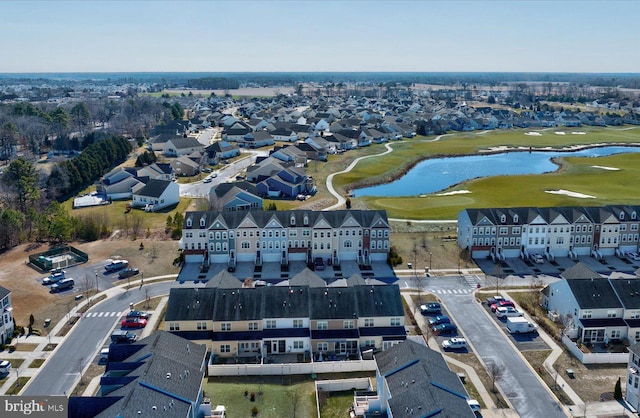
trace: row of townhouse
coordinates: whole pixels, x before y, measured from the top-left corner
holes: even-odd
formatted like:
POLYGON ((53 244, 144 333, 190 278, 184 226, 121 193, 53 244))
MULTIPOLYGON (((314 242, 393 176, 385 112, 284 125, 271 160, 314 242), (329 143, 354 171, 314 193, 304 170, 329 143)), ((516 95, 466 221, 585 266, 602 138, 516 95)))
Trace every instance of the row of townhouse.
POLYGON ((581 262, 561 273, 562 280, 550 284, 542 290, 542 306, 554 313, 567 325, 565 332, 571 338, 578 339, 587 344, 605 343, 615 340, 628 340, 631 344, 640 341, 640 278, 611 278, 603 277, 581 262))
POLYGON ((239 212, 223 212, 203 211, 186 213, 179 248, 190 251, 186 257, 187 262, 227 263, 233 265, 237 262, 252 262, 259 264, 266 262, 279 262, 286 265, 291 261, 305 261, 309 263, 319 259, 337 265, 343 260, 352 260, 364 265, 376 261, 386 262, 390 245, 390 228, 385 211, 365 210, 314 211, 306 210, 274 211, 252 210, 239 212))
POLYGON ((165 319, 166 330, 195 342, 206 345, 213 354, 220 357, 252 357, 265 358, 270 355, 300 353, 312 356, 315 360, 359 357, 361 351, 369 349, 384 350, 405 339, 404 314, 399 287, 395 285, 369 285, 363 284, 345 287, 309 286, 274 286, 242 288, 240 281, 234 280, 212 280, 203 288, 171 288, 165 319), (236 281, 241 286, 233 287, 215 285, 236 281))
POLYGON ((491 257, 497 259, 520 257, 526 258, 531 254, 540 254, 551 260, 557 257, 568 257, 573 258, 584 255, 591 255, 597 258, 614 255, 622 256, 627 252, 634 252, 638 250, 640 220, 638 216, 640 206, 606 206, 602 207, 507 208, 465 209, 458 214, 458 244, 460 248, 467 249, 473 258, 491 257))

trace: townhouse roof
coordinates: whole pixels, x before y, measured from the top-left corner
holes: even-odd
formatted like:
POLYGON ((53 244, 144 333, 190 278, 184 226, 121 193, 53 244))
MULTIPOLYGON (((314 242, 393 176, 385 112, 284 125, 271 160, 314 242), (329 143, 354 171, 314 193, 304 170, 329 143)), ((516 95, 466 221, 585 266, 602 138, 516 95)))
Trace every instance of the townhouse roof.
POLYGON ((171 288, 165 316, 165 321, 184 321, 207 320, 212 318, 215 288, 171 288))
POLYGON ((467 402, 468 395, 458 376, 449 369, 441 354, 425 346, 410 340, 406 340, 385 351, 375 354, 375 359, 379 373, 386 381, 390 397, 388 404, 393 416, 407 416, 415 414, 419 416, 465 417, 471 418, 475 416, 467 402))
POLYGON ((610 283, 625 309, 633 309, 635 310, 640 309, 640 279, 626 279, 620 278, 618 279, 609 279, 610 283))
POLYGON ((593 309, 616 308, 623 308, 622 304, 613 289, 608 279, 604 278, 591 278, 587 279, 578 279, 566 280, 578 304, 581 309, 593 309))
POLYGON ((0 300, 4 299, 5 297, 11 293, 12 292, 8 289, 2 286, 0 286, 0 300))
POLYGON ((630 352, 635 354, 638 356, 640 356, 640 342, 636 342, 636 343, 627 347, 629 351, 630 352))
POLYGON ((297 286, 281 287, 275 286, 265 292, 265 300, 263 304, 263 318, 299 318, 308 317, 309 313, 309 287, 305 286, 297 286))
POLYGON ((205 287, 210 288, 232 289, 236 289, 241 288, 243 283, 233 275, 226 270, 223 270, 214 276, 206 283, 205 287))
POLYGON ((561 273, 561 277, 567 280, 580 279, 600 279, 604 277, 591 269, 585 264, 581 262, 579 262, 574 265, 561 273))
POLYGON ((242 289, 219 289, 215 294, 213 314, 213 321, 236 321, 257 320, 262 319, 264 306, 262 302, 263 288, 244 288, 242 289))

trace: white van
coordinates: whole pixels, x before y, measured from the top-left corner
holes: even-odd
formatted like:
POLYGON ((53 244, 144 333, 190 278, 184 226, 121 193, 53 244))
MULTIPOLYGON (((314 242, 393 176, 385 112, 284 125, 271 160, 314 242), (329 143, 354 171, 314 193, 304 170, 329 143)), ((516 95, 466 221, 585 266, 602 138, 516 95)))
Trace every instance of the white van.
POLYGON ((107 363, 108 359, 109 352, 109 348, 107 347, 108 348, 103 348, 100 352, 99 359, 99 363, 107 363))
POLYGON ((11 369, 11 364, 8 360, 4 360, 0 362, 0 374, 5 375, 5 374, 9 374, 11 369))

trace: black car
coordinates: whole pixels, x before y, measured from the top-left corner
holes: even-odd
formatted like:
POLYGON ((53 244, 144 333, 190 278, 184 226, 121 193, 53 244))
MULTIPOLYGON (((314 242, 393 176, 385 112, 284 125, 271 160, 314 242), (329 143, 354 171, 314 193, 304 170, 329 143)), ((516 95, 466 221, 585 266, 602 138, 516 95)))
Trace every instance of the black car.
POLYGON ((139 269, 137 268, 128 268, 124 270, 122 270, 119 274, 119 279, 123 279, 131 277, 136 275, 139 274, 139 269))

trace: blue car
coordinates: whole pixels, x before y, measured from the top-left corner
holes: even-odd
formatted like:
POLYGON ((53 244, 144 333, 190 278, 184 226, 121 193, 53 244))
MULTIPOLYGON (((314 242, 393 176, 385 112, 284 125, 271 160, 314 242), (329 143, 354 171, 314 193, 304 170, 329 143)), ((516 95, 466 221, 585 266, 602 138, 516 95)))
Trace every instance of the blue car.
POLYGON ((432 327, 433 326, 441 324, 449 323, 451 322, 449 317, 444 315, 439 315, 429 319, 429 323, 432 327))
POLYGON ((450 334, 457 334, 457 327, 454 325, 450 323, 443 323, 432 327, 432 330, 439 335, 450 334))

